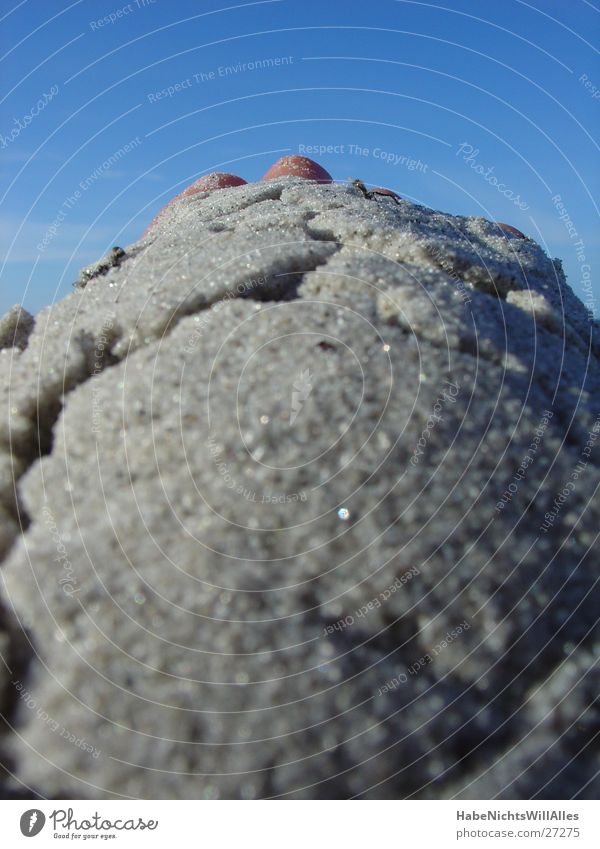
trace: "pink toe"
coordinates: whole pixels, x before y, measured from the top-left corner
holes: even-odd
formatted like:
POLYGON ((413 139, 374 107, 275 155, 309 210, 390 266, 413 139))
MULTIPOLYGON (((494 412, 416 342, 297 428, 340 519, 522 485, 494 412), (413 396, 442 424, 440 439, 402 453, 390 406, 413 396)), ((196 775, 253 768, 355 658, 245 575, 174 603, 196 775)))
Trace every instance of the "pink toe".
POLYGON ((213 172, 202 177, 183 191, 178 197, 185 197, 200 192, 245 185, 246 181, 242 178, 232 174, 220 172, 213 172))
POLYGON ((156 224, 166 209, 177 200, 202 192, 245 185, 246 181, 242 178, 232 174, 221 172, 214 172, 204 176, 189 186, 183 191, 170 200, 158 213, 144 232, 140 238, 144 238, 156 224))
POLYGON ((294 176, 323 183, 333 183, 331 175, 317 163, 307 157, 296 155, 292 155, 283 157, 275 162, 269 169, 262 178, 263 181, 273 180, 285 176, 294 176))

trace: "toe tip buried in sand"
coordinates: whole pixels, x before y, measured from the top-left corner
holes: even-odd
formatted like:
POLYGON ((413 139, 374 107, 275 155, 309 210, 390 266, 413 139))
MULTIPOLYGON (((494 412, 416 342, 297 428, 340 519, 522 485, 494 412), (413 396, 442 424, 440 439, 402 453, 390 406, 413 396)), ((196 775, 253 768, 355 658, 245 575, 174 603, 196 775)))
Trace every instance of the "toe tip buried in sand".
POLYGON ((521 231, 511 225, 504 223, 496 222, 496 226, 500 231, 500 235, 507 237, 513 237, 523 239, 528 238, 521 231))
POLYGON ((247 181, 240 177, 229 173, 221 172, 212 172, 202 177, 173 198, 162 208, 151 222, 140 238, 145 238, 158 221, 166 209, 177 200, 199 193, 221 189, 241 186, 247 184, 247 181))
POLYGON ((372 194, 378 195, 387 196, 392 198, 397 201, 402 199, 402 197, 392 190, 382 187, 376 187, 371 190, 372 194))
POLYGON ((201 192, 246 185, 247 181, 237 175, 221 172, 213 172, 202 177, 183 191, 178 197, 186 197, 201 192))
POLYGON ((274 163, 268 170, 262 178, 263 181, 274 180, 284 176, 293 176, 322 183, 332 183, 333 179, 329 173, 317 163, 307 157, 296 155, 289 155, 281 158, 274 163))

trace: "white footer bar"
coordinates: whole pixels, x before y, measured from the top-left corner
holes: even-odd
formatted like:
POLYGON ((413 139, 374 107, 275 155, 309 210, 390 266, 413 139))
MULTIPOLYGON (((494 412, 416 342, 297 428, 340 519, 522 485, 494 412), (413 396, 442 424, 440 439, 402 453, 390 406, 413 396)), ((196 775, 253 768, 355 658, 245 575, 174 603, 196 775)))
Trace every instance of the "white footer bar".
POLYGON ((362 849, 380 842, 397 848, 431 846, 441 849, 454 845, 460 847, 556 847, 583 849, 600 847, 600 804, 595 802, 547 801, 538 802, 452 801, 224 801, 6 801, 0 802, 0 830, 2 847, 64 845, 160 846, 169 849, 182 847, 233 848, 259 846, 264 849, 324 849, 331 846, 346 849, 362 849))

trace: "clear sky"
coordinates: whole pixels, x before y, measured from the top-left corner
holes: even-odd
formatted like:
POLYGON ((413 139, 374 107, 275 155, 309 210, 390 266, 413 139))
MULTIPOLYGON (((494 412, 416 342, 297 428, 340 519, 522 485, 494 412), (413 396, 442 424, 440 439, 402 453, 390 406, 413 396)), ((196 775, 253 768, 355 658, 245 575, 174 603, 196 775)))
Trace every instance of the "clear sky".
POLYGON ((588 279, 596 281, 600 261, 598 137, 600 82, 598 3, 585 0, 441 0, 440 4, 401 0, 275 0, 237 4, 223 0, 13 0, 0 0, 1 103, 0 120, 1 256, 0 313, 19 301, 33 312, 69 292, 80 267, 100 257, 109 247, 135 241, 161 205, 204 173, 222 169, 256 181, 279 156, 318 147, 325 152, 311 153, 338 181, 357 176, 368 183, 390 187, 409 199, 450 213, 480 215, 514 225, 543 244, 550 255, 562 257, 570 285, 600 316, 600 285, 585 289, 588 279))

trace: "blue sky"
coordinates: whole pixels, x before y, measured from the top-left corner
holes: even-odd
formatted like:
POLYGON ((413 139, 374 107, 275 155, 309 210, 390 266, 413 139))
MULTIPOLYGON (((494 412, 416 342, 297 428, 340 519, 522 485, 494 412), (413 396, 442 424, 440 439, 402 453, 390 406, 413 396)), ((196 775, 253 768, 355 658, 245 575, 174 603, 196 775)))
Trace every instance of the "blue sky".
POLYGON ((109 247, 134 242, 161 206, 200 175, 215 170, 231 171, 249 180, 257 180, 277 157, 315 147, 324 151, 313 156, 339 180, 355 177, 391 188, 417 202, 452 213, 480 215, 515 225, 562 259, 572 288, 600 315, 600 285, 586 292, 584 282, 595 278, 600 258, 598 218, 598 117, 600 112, 599 11, 589 0, 501 0, 446 0, 438 4, 398 0, 275 0, 227 6, 225 0, 130 0, 46 0, 0 1, 1 102, 0 109, 0 253, 0 313, 19 301, 34 312, 69 292, 80 267, 100 257, 109 247))

